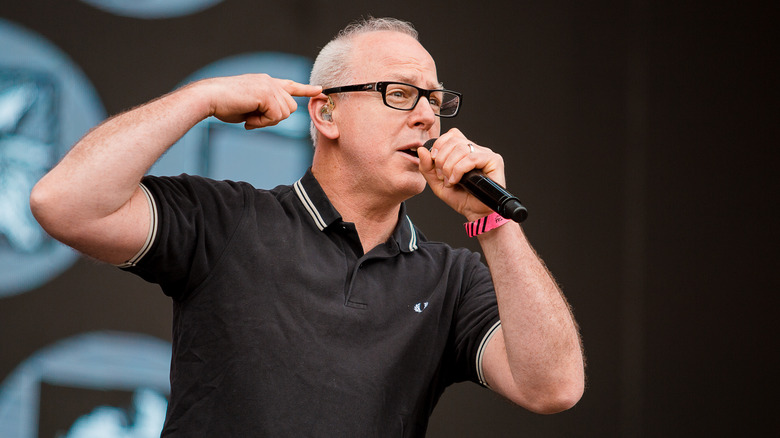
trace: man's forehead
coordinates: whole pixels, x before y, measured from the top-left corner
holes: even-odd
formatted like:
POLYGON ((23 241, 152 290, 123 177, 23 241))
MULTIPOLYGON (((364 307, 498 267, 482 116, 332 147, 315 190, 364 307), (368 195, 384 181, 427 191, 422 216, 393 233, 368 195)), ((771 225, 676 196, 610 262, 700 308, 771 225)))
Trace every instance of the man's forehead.
POLYGON ((391 72, 384 75, 382 80, 406 83, 432 89, 443 87, 443 83, 434 78, 429 80, 419 76, 414 76, 399 72, 391 72))
POLYGON ((416 85, 434 88, 438 86, 435 63, 430 55, 417 40, 407 35, 396 32, 376 32, 369 34, 363 35, 357 43, 353 67, 355 76, 364 76, 356 79, 368 81, 379 80, 387 80, 411 83, 416 85))

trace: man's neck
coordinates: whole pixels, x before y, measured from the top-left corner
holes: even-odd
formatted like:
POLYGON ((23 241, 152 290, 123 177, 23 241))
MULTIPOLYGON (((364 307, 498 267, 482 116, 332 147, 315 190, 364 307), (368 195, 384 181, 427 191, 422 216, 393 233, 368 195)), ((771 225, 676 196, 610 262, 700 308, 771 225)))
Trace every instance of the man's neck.
POLYGON ((375 247, 386 242, 392 234, 397 224, 400 207, 400 201, 392 201, 382 197, 363 188, 346 182, 345 178, 325 172, 313 165, 312 172, 332 204, 341 215, 343 221, 354 223, 365 254, 375 247))

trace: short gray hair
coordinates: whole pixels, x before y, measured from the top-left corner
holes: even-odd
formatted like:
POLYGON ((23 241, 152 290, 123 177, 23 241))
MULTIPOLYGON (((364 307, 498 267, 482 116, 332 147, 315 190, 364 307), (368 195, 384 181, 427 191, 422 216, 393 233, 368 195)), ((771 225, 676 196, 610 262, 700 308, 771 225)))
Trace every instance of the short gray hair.
MULTIPOLYGON (((325 88, 342 85, 348 85, 347 82, 351 76, 351 55, 353 51, 353 44, 355 37, 372 32, 389 31, 402 33, 410 36, 418 41, 418 33, 411 23, 393 18, 376 18, 370 17, 353 22, 343 29, 329 42, 322 48, 317 57, 312 68, 309 83, 313 85, 321 85, 325 88)), ((316 144, 318 132, 312 122, 310 129, 312 141, 316 144)))

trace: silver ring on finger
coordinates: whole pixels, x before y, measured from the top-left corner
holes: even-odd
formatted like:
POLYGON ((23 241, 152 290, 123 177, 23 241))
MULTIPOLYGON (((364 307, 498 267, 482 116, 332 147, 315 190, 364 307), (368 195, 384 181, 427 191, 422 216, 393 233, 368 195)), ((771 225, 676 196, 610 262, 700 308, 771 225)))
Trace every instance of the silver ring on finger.
POLYGON ((469 153, 474 153, 475 151, 474 145, 472 143, 468 143, 469 151, 469 153))

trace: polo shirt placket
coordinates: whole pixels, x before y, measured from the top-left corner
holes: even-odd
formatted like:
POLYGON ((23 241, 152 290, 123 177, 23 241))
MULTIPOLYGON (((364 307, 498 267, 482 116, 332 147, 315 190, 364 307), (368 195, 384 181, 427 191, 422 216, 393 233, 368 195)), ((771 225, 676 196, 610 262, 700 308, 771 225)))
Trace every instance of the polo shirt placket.
MULTIPOLYGON (((374 262, 398 256, 403 252, 410 253, 418 249, 417 244, 417 233, 411 220, 406 214, 406 206, 402 203, 399 215, 400 220, 390 239, 384 243, 363 254, 362 246, 356 229, 353 223, 343 221, 310 171, 294 185, 296 194, 314 223, 322 232, 334 234, 334 240, 341 246, 346 264, 349 271, 345 276, 344 297, 346 306, 357 309, 364 309, 370 305, 371 293, 366 287, 361 287, 361 275, 373 276, 377 274, 365 271, 370 270, 374 262)), ((393 282, 393 277, 380 277, 381 281, 393 282)))

